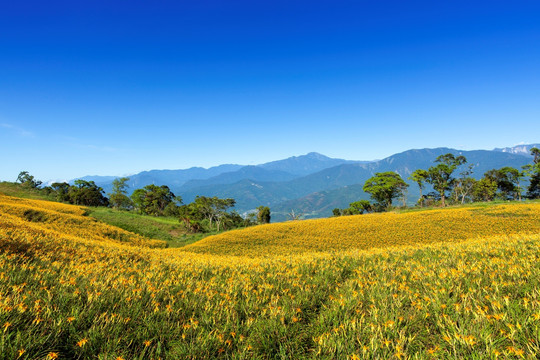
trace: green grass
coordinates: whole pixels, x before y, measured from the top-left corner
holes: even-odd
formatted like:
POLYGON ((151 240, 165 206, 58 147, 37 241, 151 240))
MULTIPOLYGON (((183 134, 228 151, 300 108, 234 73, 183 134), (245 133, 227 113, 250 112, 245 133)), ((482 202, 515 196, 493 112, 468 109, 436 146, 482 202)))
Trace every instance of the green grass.
MULTIPOLYGON (((187 232, 177 218, 171 217, 156 217, 138 214, 134 212, 121 211, 103 207, 90 207, 88 214, 98 220, 111 225, 116 226, 128 231, 154 239, 167 241, 168 247, 181 247, 190 244, 215 233, 194 234, 187 232)), ((11 196, 29 199, 39 200, 56 201, 55 196, 45 194, 42 190, 25 187, 13 182, 0 182, 0 193, 11 196)))
MULTIPOLYGON (((188 253, 172 249, 152 249, 121 245, 101 240, 70 238, 73 227, 68 213, 59 218, 57 230, 51 231, 25 219, 8 221, 10 213, 5 210, 0 219, 0 360, 17 359, 240 359, 538 359, 540 346, 540 235, 500 236, 454 243, 450 242, 379 249, 253 258, 249 256, 216 256, 188 253)), ((149 218, 155 224, 174 225, 174 219, 149 218)), ((121 212, 111 211, 113 218, 122 218, 121 212)), ((34 220, 40 214, 29 213, 34 220)))
POLYGON ((89 213, 90 216, 100 221, 149 238, 162 240, 166 241, 169 247, 182 247, 197 241, 207 236, 212 235, 212 233, 198 234, 192 234, 186 231, 177 218, 171 217, 155 217, 146 215, 142 215, 132 212, 116 210, 110 208, 98 207, 91 207, 89 213))
POLYGON ((3 181, 5 182, 0 182, 0 193, 10 196, 31 199, 38 200, 42 200, 55 201, 55 197, 50 195, 45 194, 44 192, 39 189, 34 189, 22 186, 20 184, 12 182, 7 182, 3 181))

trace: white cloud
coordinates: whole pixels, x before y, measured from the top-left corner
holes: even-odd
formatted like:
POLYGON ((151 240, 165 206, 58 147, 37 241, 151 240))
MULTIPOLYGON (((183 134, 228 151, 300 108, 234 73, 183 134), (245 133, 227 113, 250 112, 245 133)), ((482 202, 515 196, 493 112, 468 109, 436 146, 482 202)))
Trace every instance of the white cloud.
POLYGON ((6 123, 0 123, 0 127, 3 128, 8 129, 18 134, 19 136, 24 137, 34 138, 35 137, 34 133, 31 132, 19 127, 6 123))

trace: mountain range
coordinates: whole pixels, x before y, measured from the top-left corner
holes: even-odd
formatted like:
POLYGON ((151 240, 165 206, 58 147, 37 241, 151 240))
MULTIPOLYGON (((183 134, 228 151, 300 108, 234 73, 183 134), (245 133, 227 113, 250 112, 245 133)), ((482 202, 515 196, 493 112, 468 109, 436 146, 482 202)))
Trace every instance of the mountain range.
MULTIPOLYGON (((361 199, 368 199, 369 195, 362 191, 363 183, 377 172, 394 171, 398 173, 405 179, 416 169, 426 169, 433 165, 437 156, 448 153, 458 154, 466 157, 469 164, 474 165, 472 177, 479 178, 488 170, 508 166, 518 168, 531 162, 530 150, 533 146, 540 147, 540 143, 488 150, 463 151, 449 148, 415 149, 392 155, 382 160, 368 161, 356 161, 331 158, 314 152, 254 166, 227 164, 206 169, 198 167, 181 170, 156 170, 146 171, 130 176, 128 183, 131 191, 149 184, 166 185, 177 195, 181 196, 185 203, 189 203, 198 195, 236 199, 235 209, 241 213, 252 210, 261 205, 270 206, 273 221, 283 221, 291 211, 304 214, 304 218, 330 216, 334 207, 345 208, 351 202, 361 199)), ((117 177, 105 176, 86 176, 80 179, 93 181, 109 193, 112 188, 112 181, 117 177)), ((419 196, 418 186, 409 181, 408 202, 413 204, 419 196)))

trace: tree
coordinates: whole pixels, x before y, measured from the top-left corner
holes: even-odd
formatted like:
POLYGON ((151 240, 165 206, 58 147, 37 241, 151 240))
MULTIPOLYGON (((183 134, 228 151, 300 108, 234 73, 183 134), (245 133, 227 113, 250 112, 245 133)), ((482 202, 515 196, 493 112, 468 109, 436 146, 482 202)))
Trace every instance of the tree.
POLYGON ((181 221, 183 221, 187 229, 193 232, 212 231, 219 231, 225 228, 240 226, 239 224, 251 224, 248 217, 246 220, 236 213, 227 213, 227 210, 235 205, 236 201, 232 198, 222 199, 215 197, 197 196, 192 203, 178 207, 178 215, 181 221))
POLYGON ((533 147, 530 154, 534 156, 533 160, 533 164, 530 164, 523 167, 524 170, 523 175, 525 176, 529 176, 530 180, 529 185, 527 189, 527 197, 531 199, 540 198, 540 149, 533 147))
POLYGON ((24 186, 29 188, 36 189, 40 187, 42 183, 40 180, 35 179, 35 177, 31 175, 30 175, 28 171, 21 171, 18 176, 17 178, 17 182, 18 182, 24 186))
POLYGON ((475 185, 477 181, 471 177, 465 177, 457 180, 454 188, 454 192, 456 202, 463 204, 467 201, 472 201, 472 193, 475 185))
POLYGON ((214 204, 213 206, 215 210, 215 222, 217 226, 217 231, 219 232, 223 221, 228 219, 230 214, 226 211, 231 207, 233 207, 236 203, 235 199, 230 198, 224 199, 220 199, 214 196, 214 204))
POLYGON ((491 201, 495 198, 497 189, 497 185, 496 181, 489 177, 484 177, 475 183, 472 192, 474 201, 491 201))
POLYGON ((376 173, 375 176, 367 180, 363 187, 364 191, 370 194, 373 199, 383 208, 387 208, 391 207, 393 199, 401 196, 408 186, 398 173, 392 172, 386 172, 382 173, 376 173))
POLYGON ((287 214, 289 218, 289 220, 294 221, 296 221, 300 219, 304 214, 301 212, 295 212, 294 208, 293 210, 292 208, 291 211, 287 214))
POLYGON ((461 204, 464 204, 466 199, 470 198, 476 180, 470 176, 473 172, 474 165, 470 164, 467 169, 460 173, 460 178, 455 179, 452 193, 454 197, 454 200, 456 203, 461 202, 461 204))
POLYGON ((537 172, 532 175, 530 181, 527 192, 527 197, 531 199, 535 199, 540 198, 540 168, 537 172))
POLYGON ((209 228, 212 229, 214 224, 217 226, 217 231, 219 231, 227 209, 234 206, 236 202, 233 198, 221 199, 217 197, 213 197, 197 196, 193 204, 197 212, 201 214, 203 218, 207 220, 209 228))
POLYGON ((69 187, 68 194, 71 203, 78 205, 89 206, 108 206, 108 200, 103 194, 103 189, 96 185, 94 181, 79 180, 75 180, 74 185, 69 187))
POLYGON ((420 169, 416 169, 408 178, 408 179, 417 183, 419 188, 420 194, 420 196, 418 202, 422 207, 423 205, 423 196, 422 192, 425 186, 426 185, 424 185, 427 180, 429 175, 427 170, 420 169))
POLYGON ((454 180, 452 174, 457 167, 466 163, 466 158, 461 155, 457 157, 450 153, 438 156, 434 162, 440 163, 428 169, 428 176, 427 180, 440 195, 441 199, 441 205, 442 207, 446 206, 445 202, 446 196, 446 191, 448 191, 452 188, 454 180))
POLYGON ((178 210, 178 214, 180 221, 183 221, 185 226, 188 231, 195 233, 200 232, 205 230, 202 224, 203 217, 201 213, 197 211, 196 207, 194 203, 189 204, 180 206, 178 210))
POLYGON ((62 202, 70 202, 70 198, 69 193, 70 186, 68 183, 64 182, 56 182, 52 184, 51 183, 51 188, 55 194, 56 196, 56 200, 62 202))
POLYGON ((535 147, 534 147, 530 149, 531 153, 531 154, 534 158, 533 159, 533 163, 535 164, 539 164, 540 162, 540 149, 535 147))
POLYGON ((109 195, 109 199, 110 205, 114 208, 118 209, 123 208, 121 209, 126 209, 130 208, 133 204, 131 200, 127 195, 127 191, 128 185, 126 184, 129 179, 128 177, 116 178, 112 183, 113 186, 112 191, 109 195))
POLYGON ((359 215, 372 210, 371 203, 367 200, 359 200, 349 204, 349 208, 343 210, 342 213, 344 215, 359 215))
POLYGON ((258 211, 257 215, 257 219, 259 224, 266 224, 270 223, 271 217, 271 215, 270 208, 266 206, 259 206, 257 209, 258 211))
POLYGON ((332 211, 334 217, 337 217, 342 215, 342 213, 341 209, 337 208, 334 208, 332 211))
POLYGON ((504 200, 509 199, 517 199, 521 200, 521 191, 520 182, 524 174, 517 169, 510 167, 504 167, 500 169, 494 169, 490 170, 483 175, 489 178, 495 182, 499 191, 499 197, 504 200))
POLYGON ((162 216, 166 214, 166 210, 167 208, 169 213, 174 210, 173 208, 178 206, 182 201, 181 197, 176 197, 166 185, 158 186, 151 184, 141 189, 137 189, 132 193, 131 198, 135 207, 142 213, 155 216, 162 216))
POLYGON ((223 212, 228 208, 234 206, 236 200, 232 199, 220 199, 216 197, 197 196, 194 202, 195 209, 209 222, 209 227, 212 228, 214 222, 218 221, 223 212))

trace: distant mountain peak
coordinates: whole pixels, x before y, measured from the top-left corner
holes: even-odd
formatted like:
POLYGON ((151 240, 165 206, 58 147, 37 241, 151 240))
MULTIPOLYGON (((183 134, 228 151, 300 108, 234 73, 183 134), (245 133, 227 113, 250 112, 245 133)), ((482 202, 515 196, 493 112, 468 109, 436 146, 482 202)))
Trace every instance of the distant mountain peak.
POLYGON ((347 163, 353 163, 354 161, 332 158, 316 152, 310 152, 305 155, 293 156, 286 159, 274 161, 259 165, 259 166, 268 170, 278 170, 301 176, 307 175, 331 167, 347 163))
POLYGON ((502 148, 496 148, 492 151, 497 151, 501 152, 514 154, 518 155, 531 156, 530 152, 531 148, 535 147, 540 148, 540 144, 521 144, 510 147, 502 148))

